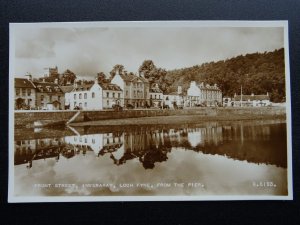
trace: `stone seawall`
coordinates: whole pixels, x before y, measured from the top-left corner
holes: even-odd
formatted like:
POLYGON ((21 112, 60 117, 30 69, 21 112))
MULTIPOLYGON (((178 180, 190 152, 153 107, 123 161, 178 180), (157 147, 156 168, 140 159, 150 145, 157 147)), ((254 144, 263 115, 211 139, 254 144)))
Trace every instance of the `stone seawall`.
MULTIPOLYGON (((120 112, 112 111, 82 111, 79 115, 72 123, 80 122, 113 119, 135 118, 142 117, 170 116, 191 115, 209 116, 211 117, 216 116, 229 117, 241 115, 270 115, 268 116, 277 115, 285 115, 286 111, 284 107, 271 107, 249 108, 231 108, 197 108, 174 110, 142 110, 125 110, 120 112)), ((79 111, 20 111, 15 113, 15 128, 32 127, 34 122, 39 121, 51 123, 60 122, 66 122, 75 115, 79 111)))
MULTIPOLYGON (((34 122, 39 121, 46 121, 50 123, 53 122, 53 123, 61 121, 67 122, 71 117, 77 113, 77 111, 18 111, 20 112, 15 112, 14 117, 15 127, 19 128, 20 127, 32 127, 34 122)), ((79 116, 74 122, 82 122, 83 120, 84 119, 79 116)))

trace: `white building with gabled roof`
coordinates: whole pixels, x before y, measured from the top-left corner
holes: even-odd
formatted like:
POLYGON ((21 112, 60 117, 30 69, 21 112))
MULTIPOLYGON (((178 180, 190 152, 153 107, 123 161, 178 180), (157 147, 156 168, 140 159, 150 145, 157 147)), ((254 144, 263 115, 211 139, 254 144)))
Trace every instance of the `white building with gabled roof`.
POLYGON ((150 96, 149 95, 149 81, 141 75, 142 76, 139 76, 131 74, 125 74, 127 75, 117 73, 113 78, 111 81, 112 84, 115 84, 119 86, 123 91, 123 101, 125 105, 125 106, 129 104, 133 105, 135 107, 142 107, 147 106, 145 105, 149 103, 150 96))
POLYGON ((217 85, 217 84, 212 85, 201 83, 198 86, 195 81, 191 81, 190 87, 188 88, 187 92, 188 102, 189 106, 197 106, 201 105, 206 106, 212 106, 221 105, 222 103, 222 93, 220 89, 217 85))
POLYGON ((97 110, 110 109, 115 104, 123 106, 123 91, 118 85, 114 84, 98 84, 98 80, 95 80, 94 84, 80 85, 79 86, 75 83, 73 90, 70 92, 65 93, 65 97, 66 105, 69 105, 69 109, 74 110, 74 109, 91 110, 97 110))

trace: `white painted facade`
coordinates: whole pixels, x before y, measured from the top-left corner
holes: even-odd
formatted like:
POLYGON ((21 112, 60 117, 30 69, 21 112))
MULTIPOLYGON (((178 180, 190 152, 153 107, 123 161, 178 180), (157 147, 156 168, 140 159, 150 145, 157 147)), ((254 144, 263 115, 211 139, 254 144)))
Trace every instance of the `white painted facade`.
POLYGON ((117 73, 113 78, 111 81, 112 84, 116 84, 117 85, 123 90, 123 94, 122 101, 125 105, 130 104, 131 104, 136 107, 141 107, 145 106, 147 102, 148 102, 150 97, 149 94, 149 82, 143 77, 138 76, 134 75, 121 75, 117 73))
POLYGON ((118 86, 114 84, 99 84, 96 81, 92 86, 74 87, 74 89, 70 92, 65 93, 65 99, 66 105, 68 105, 71 110, 78 108, 84 110, 96 110, 111 109, 113 105, 117 104, 123 106, 124 103, 123 98, 123 94, 122 89, 118 86))
POLYGON ((250 95, 237 95, 235 94, 233 99, 232 100, 232 106, 239 107, 246 107, 244 106, 254 107, 271 106, 270 98, 268 93, 265 95, 254 95, 253 93, 250 95))
POLYGON ((66 136, 64 141, 68 144, 74 145, 76 147, 89 147, 94 151, 95 155, 99 155, 99 152, 105 148, 106 147, 112 150, 112 152, 115 152, 116 156, 121 152, 124 151, 124 135, 118 136, 114 136, 113 133, 105 133, 101 134, 92 134, 86 135, 66 136))
POLYGON ((92 85, 90 89, 86 90, 78 90, 76 91, 74 90, 68 93, 65 93, 65 97, 66 105, 70 105, 70 109, 72 110, 76 107, 78 107, 84 110, 102 110, 103 108, 103 92, 101 86, 96 83, 92 85))
POLYGON ((222 104, 222 93, 221 91, 216 84, 212 85, 206 84, 205 86, 203 82, 199 85, 197 85, 195 81, 191 81, 190 87, 188 88, 187 92, 188 102, 189 106, 195 106, 199 104, 202 104, 206 106, 214 106, 218 104, 222 104))

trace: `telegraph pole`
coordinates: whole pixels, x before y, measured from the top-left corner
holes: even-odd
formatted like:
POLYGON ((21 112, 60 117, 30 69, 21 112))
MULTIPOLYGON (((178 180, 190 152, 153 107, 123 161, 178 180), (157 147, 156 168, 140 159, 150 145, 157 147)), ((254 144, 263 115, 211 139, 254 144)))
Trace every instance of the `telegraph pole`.
POLYGON ((242 84, 241 87, 241 92, 240 105, 242 108, 242 84))

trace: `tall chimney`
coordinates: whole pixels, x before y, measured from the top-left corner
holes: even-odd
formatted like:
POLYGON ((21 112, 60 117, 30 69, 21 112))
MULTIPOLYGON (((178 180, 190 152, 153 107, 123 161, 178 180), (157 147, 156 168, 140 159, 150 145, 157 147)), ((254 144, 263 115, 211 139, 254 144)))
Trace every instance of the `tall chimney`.
POLYGON ((77 79, 75 79, 73 84, 74 88, 77 88, 77 79))
POLYGON ((182 94, 182 86, 178 86, 178 94, 182 94))
POLYGON ((26 75, 28 80, 31 81, 32 81, 32 75, 30 74, 28 74, 26 75))

